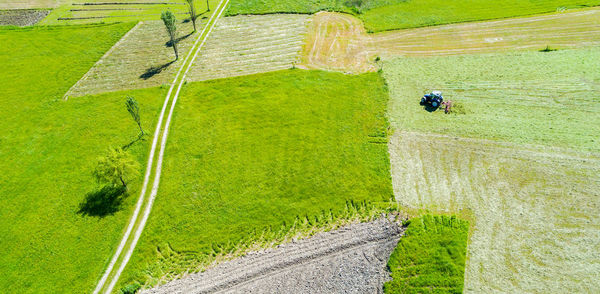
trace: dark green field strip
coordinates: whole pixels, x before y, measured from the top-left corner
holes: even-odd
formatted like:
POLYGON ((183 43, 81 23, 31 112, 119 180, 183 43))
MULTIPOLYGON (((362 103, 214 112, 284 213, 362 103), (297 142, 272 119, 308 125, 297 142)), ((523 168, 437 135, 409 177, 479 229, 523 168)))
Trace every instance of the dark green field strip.
POLYGON ((385 293, 462 293, 463 289, 469 227, 469 222, 452 216, 436 216, 427 215, 411 220, 407 223, 408 227, 388 261, 388 267, 391 271, 392 281, 386 282, 384 286, 385 293))
MULTIPOLYGON (((73 17, 59 17, 58 20, 84 20, 95 19, 114 18, 119 18, 146 17, 154 15, 158 18, 159 16, 160 18, 160 14, 150 13, 148 14, 128 15, 113 15, 93 16, 73 17)), ((173 14, 180 15, 189 15, 186 13, 175 13, 173 14)))
POLYGON ((71 5, 78 6, 93 6, 112 5, 186 5, 185 3, 179 2, 101 2, 97 3, 93 2, 89 2, 85 3, 74 3, 71 5))

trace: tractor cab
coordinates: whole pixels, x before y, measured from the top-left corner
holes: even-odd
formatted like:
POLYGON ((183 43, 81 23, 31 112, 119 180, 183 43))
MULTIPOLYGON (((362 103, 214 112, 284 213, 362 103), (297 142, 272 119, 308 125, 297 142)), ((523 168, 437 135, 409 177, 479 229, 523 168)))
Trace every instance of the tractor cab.
POLYGON ((430 107, 437 108, 442 105, 443 99, 442 92, 440 91, 433 91, 429 94, 425 94, 421 99, 420 104, 424 106, 428 106, 430 107))

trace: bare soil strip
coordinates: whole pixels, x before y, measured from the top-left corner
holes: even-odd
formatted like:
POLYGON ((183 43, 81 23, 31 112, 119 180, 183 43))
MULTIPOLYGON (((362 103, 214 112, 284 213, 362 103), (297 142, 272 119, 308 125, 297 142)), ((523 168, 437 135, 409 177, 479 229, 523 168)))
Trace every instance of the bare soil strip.
POLYGON ((397 132, 390 140, 389 149, 392 166, 393 186, 397 201, 406 207, 422 208, 459 213, 469 211, 475 218, 468 250, 468 259, 465 274, 465 293, 547 293, 557 291, 567 293, 591 293, 600 288, 600 259, 598 255, 598 231, 600 220, 596 217, 600 208, 598 193, 600 189, 600 155, 561 150, 539 146, 517 145, 492 141, 405 132, 397 132))
POLYGON ((371 222, 354 224, 332 231, 318 234, 308 239, 281 245, 274 249, 250 253, 243 257, 223 263, 202 273, 194 274, 147 291, 144 293, 246 293, 250 292, 267 293, 376 293, 381 292, 383 283, 390 279, 386 267, 387 261, 403 232, 402 228, 391 218, 383 217, 371 222))
POLYGON ((356 73, 375 70, 374 61, 375 56, 419 56, 450 55, 497 52, 512 50, 535 49, 542 49, 548 45, 554 48, 568 48, 584 46, 600 46, 600 8, 587 9, 546 15, 481 22, 465 23, 371 34, 366 34, 361 21, 349 15, 325 12, 318 13, 314 18, 313 25, 309 31, 303 54, 303 65, 310 68, 344 71, 356 73))
POLYGON ((0 26, 8 25, 19 26, 30 26, 34 25, 40 21, 48 15, 50 11, 49 10, 27 9, 17 9, 13 10, 0 10, 0 26))
POLYGON ((290 68, 300 61, 300 53, 302 49, 303 39, 307 29, 307 25, 311 17, 306 15, 280 14, 273 15, 241 16, 227 17, 222 19, 207 43, 205 48, 192 68, 189 79, 191 81, 198 81, 244 75, 290 68))

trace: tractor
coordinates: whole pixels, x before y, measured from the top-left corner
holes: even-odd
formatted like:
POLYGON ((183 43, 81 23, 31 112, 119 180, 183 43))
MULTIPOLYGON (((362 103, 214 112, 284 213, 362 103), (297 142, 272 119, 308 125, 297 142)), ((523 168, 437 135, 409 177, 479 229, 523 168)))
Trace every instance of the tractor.
POLYGON ((440 106, 444 106, 444 111, 446 114, 450 113, 453 105, 453 102, 449 100, 444 101, 441 91, 433 91, 429 94, 426 94, 421 98, 420 105, 424 106, 427 111, 432 112, 437 110, 440 106))
POLYGON ((429 94, 426 94, 421 98, 420 105, 427 106, 436 109, 441 106, 443 102, 443 98, 442 93, 441 91, 433 91, 429 94))

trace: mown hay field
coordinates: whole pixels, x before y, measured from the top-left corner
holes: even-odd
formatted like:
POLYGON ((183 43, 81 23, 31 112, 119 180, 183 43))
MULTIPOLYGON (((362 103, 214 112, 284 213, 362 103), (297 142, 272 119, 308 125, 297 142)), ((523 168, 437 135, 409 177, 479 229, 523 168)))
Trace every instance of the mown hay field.
MULTIPOLYGON (((91 291, 119 239, 130 213, 135 196, 107 197, 102 185, 97 184, 92 174, 97 158, 105 153, 109 146, 122 146, 136 138, 138 131, 124 105, 126 94, 133 95, 140 103, 143 127, 151 129, 158 112, 164 90, 154 88, 132 93, 119 93, 97 96, 87 96, 62 102, 62 96, 99 58, 134 25, 122 24, 60 27, 39 27, 0 29, 0 63, 6 65, 0 73, 0 84, 4 89, 0 99, 0 158, 0 237, 0 245, 3 249, 0 259, 0 289, 5 293, 55 293, 91 291)), ((131 145, 129 151, 142 163, 147 155, 147 140, 131 145)), ((141 179, 137 179, 130 184, 130 195, 136 195, 141 179)))
POLYGON ((517 143, 542 145, 575 149, 587 152, 599 152, 600 108, 596 94, 600 88, 600 49, 594 47, 589 49, 562 50, 551 52, 539 52, 535 51, 503 54, 420 58, 397 58, 383 65, 385 76, 390 86, 391 100, 389 112, 392 125, 398 129, 440 133, 468 137, 483 138, 517 143), (431 113, 424 110, 418 103, 421 96, 433 90, 442 90, 446 99, 454 101, 458 108, 454 115, 446 115, 441 111, 431 113))
POLYGON ((236 16, 221 18, 192 67, 188 77, 188 81, 199 81, 259 73, 292 68, 300 62, 300 54, 308 24, 312 20, 309 15, 277 14, 275 15, 236 16))
MULTIPOLYGON (((176 61, 173 49, 168 42, 169 38, 162 21, 141 21, 134 27, 73 86, 66 94, 65 98, 107 92, 154 87, 171 84, 185 57, 198 36, 198 34, 193 33, 193 27, 191 22, 177 23, 178 47, 180 58, 176 61)), ((198 20, 197 29, 201 31, 206 22, 198 20)))
POLYGON ((398 131, 390 140, 390 151, 394 191, 398 202, 405 207, 468 215, 473 218, 466 265, 464 292, 470 293, 510 292, 515 293, 537 293, 558 291, 568 293, 589 293, 600 287, 597 277, 600 272, 600 260, 596 253, 598 249, 598 229, 600 222, 596 216, 600 208, 599 189, 600 155, 583 157, 577 152, 554 150, 476 139, 398 131))
POLYGON ((159 194, 146 229, 122 280, 125 285, 135 280, 152 285, 178 276, 188 271, 198 271, 214 261, 215 257, 262 240, 269 242, 302 222, 314 226, 342 216, 359 206, 391 201, 392 194, 387 147, 385 109, 388 97, 382 78, 376 73, 354 76, 318 71, 307 71, 295 69, 248 76, 186 84, 178 103, 168 144, 159 194))
POLYGON ((596 6, 600 5, 600 0, 548 0, 544 1, 526 0, 506 0, 502 1, 484 0, 443 1, 439 0, 366 0, 350 1, 328 0, 323 1, 317 0, 304 1, 300 0, 232 0, 227 13, 229 15, 247 14, 288 13, 313 13, 324 10, 351 13, 359 17, 364 23, 366 29, 370 32, 376 32, 454 23, 471 21, 495 19, 560 11, 568 9, 596 6))
POLYGON ((469 244, 464 291, 470 293, 499 292, 549 292, 559 289, 565 292, 592 292, 600 287, 595 277, 600 273, 597 238, 599 223, 595 216, 600 208, 598 196, 600 164, 598 141, 600 112, 595 93, 599 89, 598 48, 547 52, 530 52, 490 55, 414 58, 400 58, 384 64, 384 75, 390 87, 389 117, 395 132, 389 144, 394 190, 397 201, 405 207, 455 213, 473 216, 472 234, 469 244), (443 90, 446 99, 454 100, 456 113, 446 115, 442 111, 428 112, 418 103, 420 96, 432 90, 443 90))

